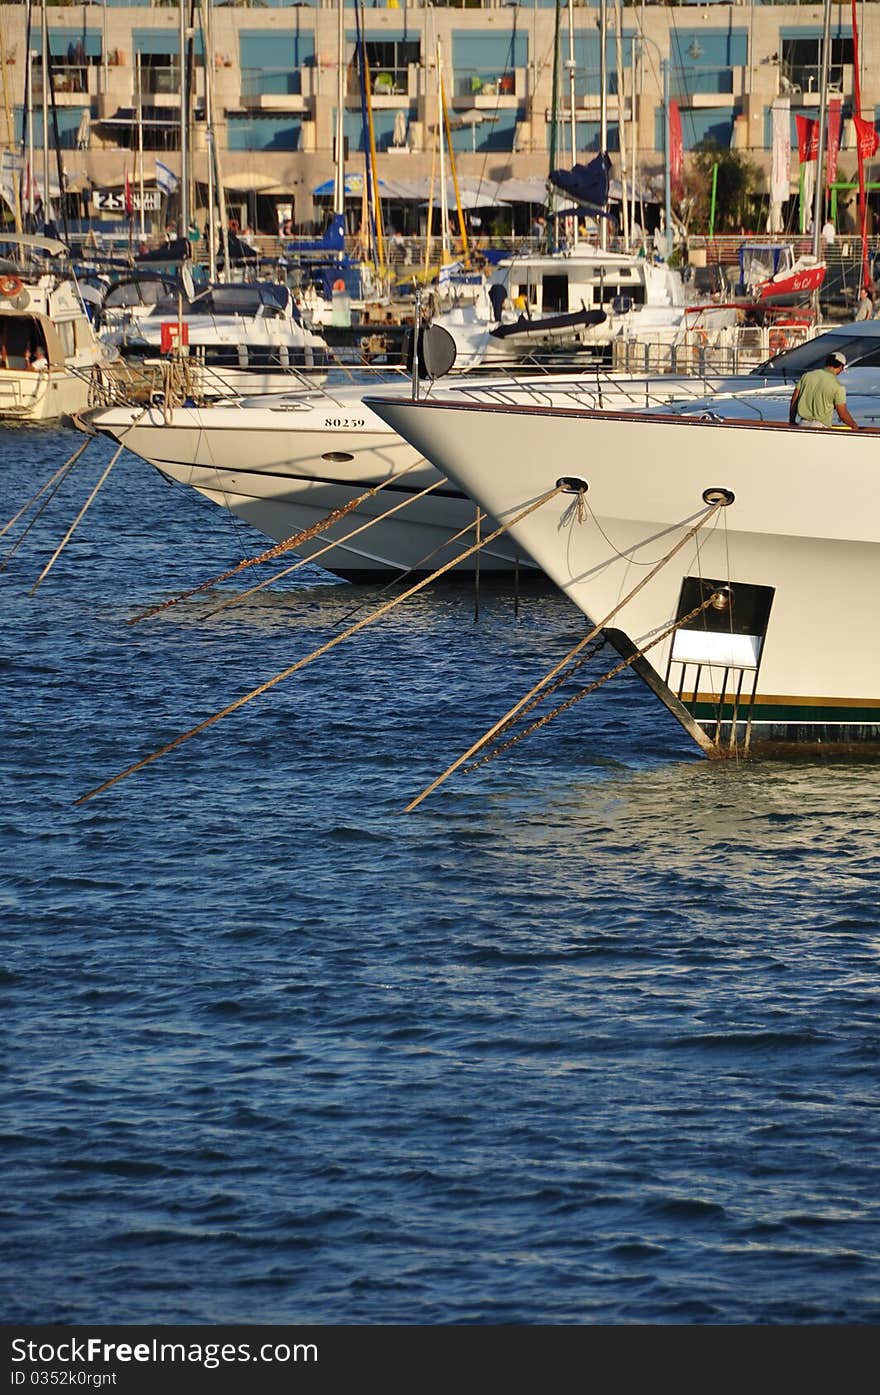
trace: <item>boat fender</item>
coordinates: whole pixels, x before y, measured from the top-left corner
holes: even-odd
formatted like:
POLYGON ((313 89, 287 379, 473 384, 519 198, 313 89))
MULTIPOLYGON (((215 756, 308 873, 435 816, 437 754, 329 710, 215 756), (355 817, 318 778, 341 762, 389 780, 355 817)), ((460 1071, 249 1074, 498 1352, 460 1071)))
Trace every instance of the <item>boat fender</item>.
POLYGON ((22 291, 23 285, 22 279, 14 275, 5 275, 0 278, 0 297, 11 299, 18 295, 22 291))

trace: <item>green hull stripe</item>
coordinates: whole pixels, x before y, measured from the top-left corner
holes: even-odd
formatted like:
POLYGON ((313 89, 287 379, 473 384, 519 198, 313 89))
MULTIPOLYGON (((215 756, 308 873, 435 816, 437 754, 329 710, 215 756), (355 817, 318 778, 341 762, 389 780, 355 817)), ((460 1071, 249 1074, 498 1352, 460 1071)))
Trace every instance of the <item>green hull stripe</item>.
MULTIPOLYGON (((795 725, 840 723, 848 725, 880 727, 880 709, 876 706, 865 707, 776 704, 756 704, 751 709, 751 724, 766 723, 795 725)), ((684 704, 696 719, 702 723, 718 721, 719 705, 704 702, 684 704)), ((747 702, 741 702, 736 712, 737 722, 742 723, 748 720, 750 710, 747 702)), ((721 710, 721 721, 731 721, 734 714, 734 705, 725 701, 721 710)))

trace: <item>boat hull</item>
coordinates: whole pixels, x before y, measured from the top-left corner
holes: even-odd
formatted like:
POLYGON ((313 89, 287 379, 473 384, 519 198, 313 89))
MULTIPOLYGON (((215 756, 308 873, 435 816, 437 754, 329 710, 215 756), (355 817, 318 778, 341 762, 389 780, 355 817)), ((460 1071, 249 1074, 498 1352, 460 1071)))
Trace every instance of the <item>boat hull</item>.
POLYGON ((510 535, 595 624, 603 624, 623 654, 642 653, 634 666, 709 755, 815 750, 877 754, 880 743, 880 620, 872 601, 880 562, 880 481, 875 464, 880 433, 813 430, 783 424, 692 420, 643 414, 560 412, 527 407, 511 410, 446 403, 406 403, 371 399, 370 406, 503 523, 532 505, 564 475, 583 479, 583 494, 562 493, 511 526, 510 535), (621 608, 621 602, 698 520, 717 490, 727 491, 732 499, 621 608), (711 608, 691 624, 652 644, 696 603, 726 589, 731 612, 712 628, 711 608), (490 466, 489 442, 503 469, 490 466))
POLYGON ((89 406, 91 364, 76 373, 60 367, 41 371, 0 369, 0 421, 19 423, 33 423, 50 421, 85 411, 89 406))
MULTIPOLYGON (((428 574, 464 553, 474 542, 475 505, 455 486, 440 483, 436 471, 406 443, 358 406, 346 413, 324 400, 319 408, 292 409, 296 429, 286 432, 278 426, 262 430, 252 423, 254 414, 237 407, 174 408, 172 430, 158 408, 136 414, 124 409, 102 413, 95 425, 174 480, 195 490, 218 506, 232 512, 277 542, 320 524, 332 512, 360 500, 346 516, 296 547, 297 554, 348 580, 364 582, 387 577, 389 572, 428 574), (432 484, 437 487, 422 499, 413 497, 432 484), (378 493, 359 498, 379 485, 378 493)), ((518 556, 515 545, 508 539, 480 554, 481 573, 511 572, 518 556)), ((461 569, 473 569, 473 559, 466 559, 461 569)), ((282 405, 273 410, 284 421, 282 405)))

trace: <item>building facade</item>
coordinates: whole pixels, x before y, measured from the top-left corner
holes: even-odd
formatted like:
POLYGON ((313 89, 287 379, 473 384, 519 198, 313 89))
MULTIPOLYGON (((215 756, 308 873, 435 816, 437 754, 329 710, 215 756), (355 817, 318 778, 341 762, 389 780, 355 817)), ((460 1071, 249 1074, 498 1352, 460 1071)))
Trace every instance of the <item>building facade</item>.
MULTIPOLYGON (((376 169, 380 179, 425 178, 436 168, 441 84, 458 174, 493 181, 546 177, 554 133, 557 166, 586 159, 600 147, 604 78, 607 146, 618 175, 623 147, 627 168, 644 180, 663 173, 666 132, 664 96, 678 107, 684 155, 708 137, 747 154, 770 181, 773 101, 789 99, 792 192, 798 181, 796 115, 817 115, 824 53, 824 8, 800 4, 607 4, 603 56, 599 5, 532 0, 421 6, 394 0, 368 8, 322 0, 315 3, 199 4, 182 21, 177 4, 135 2, 47 6, 46 15, 52 98, 49 145, 58 138, 71 179, 98 190, 118 190, 135 172, 136 151, 143 147, 146 179, 152 186, 155 159, 180 174, 181 53, 188 54, 191 175, 202 183, 208 176, 210 130, 216 140, 223 180, 233 199, 259 195, 263 215, 274 199, 299 227, 315 225, 324 205, 314 191, 334 178, 337 96, 341 89, 347 170, 362 169, 368 137, 356 50, 359 29, 365 40, 376 169)), ((839 180, 853 179, 856 164, 852 117, 858 76, 862 117, 873 124, 880 95, 880 3, 857 3, 858 70, 850 5, 832 7, 828 91, 843 103, 839 180)), ((3 81, 0 147, 20 151, 27 107, 30 144, 42 149, 42 15, 39 6, 0 4, 0 64, 3 81), (29 54, 33 80, 26 99, 29 54)))

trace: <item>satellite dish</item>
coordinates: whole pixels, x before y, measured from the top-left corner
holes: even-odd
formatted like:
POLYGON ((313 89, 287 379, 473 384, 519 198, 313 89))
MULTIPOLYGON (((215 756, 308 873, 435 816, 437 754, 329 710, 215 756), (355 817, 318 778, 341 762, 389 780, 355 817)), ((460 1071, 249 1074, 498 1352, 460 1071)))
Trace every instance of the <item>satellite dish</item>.
POLYGON ((196 290, 193 276, 191 268, 188 263, 183 263, 180 268, 180 279, 184 294, 188 300, 192 301, 196 295, 196 290))
MULTIPOLYGON (((418 338, 419 375, 432 380, 447 374, 454 365, 456 354, 455 339, 440 325, 432 324, 419 330, 418 338)), ((404 351, 407 368, 411 371, 413 364, 412 330, 404 338, 404 351)))

